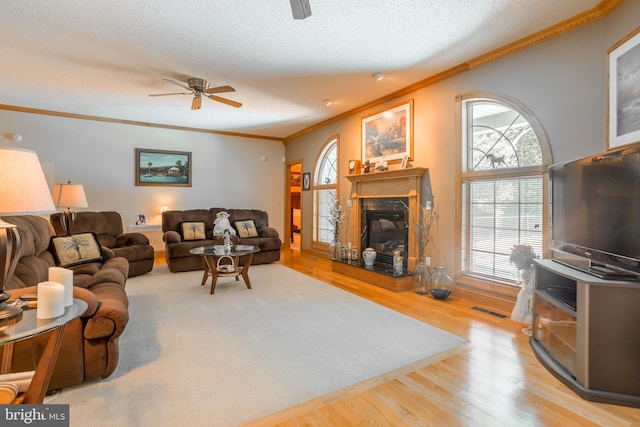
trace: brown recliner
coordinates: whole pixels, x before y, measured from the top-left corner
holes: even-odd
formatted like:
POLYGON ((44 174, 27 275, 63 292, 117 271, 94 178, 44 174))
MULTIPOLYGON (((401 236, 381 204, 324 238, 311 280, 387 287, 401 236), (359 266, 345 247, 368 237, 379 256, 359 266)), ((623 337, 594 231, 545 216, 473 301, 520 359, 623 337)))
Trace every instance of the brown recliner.
MULTIPOLYGON (((77 213, 70 234, 91 232, 95 233, 101 245, 110 249, 118 256, 126 258, 129 262, 129 277, 141 275, 151 271, 154 264, 154 250, 146 236, 140 233, 124 233, 122 220, 120 214, 112 211, 94 212, 82 211, 77 213)), ((50 221, 54 228, 57 236, 62 236, 66 234, 62 226, 61 219, 62 213, 55 213, 50 216, 50 221)))
MULTIPOLYGON (((84 300, 89 305, 84 314, 66 325, 60 350, 49 386, 49 390, 59 389, 94 379, 109 377, 117 367, 119 356, 119 338, 129 321, 128 300, 125 290, 129 262, 123 257, 116 257, 113 251, 103 248, 104 259, 67 268, 73 269, 74 297, 84 300)), ((48 268, 56 265, 53 253, 49 251, 51 237, 55 235, 51 224, 42 216, 3 216, 4 221, 17 225, 21 240, 20 258, 6 289, 14 300, 22 295, 37 293, 37 284, 48 280, 48 268)), ((50 334, 42 334, 33 338, 19 341, 14 344, 11 367, 12 373, 33 370, 45 347, 50 334)), ((0 346, 0 358, 4 351, 4 346, 0 346)))

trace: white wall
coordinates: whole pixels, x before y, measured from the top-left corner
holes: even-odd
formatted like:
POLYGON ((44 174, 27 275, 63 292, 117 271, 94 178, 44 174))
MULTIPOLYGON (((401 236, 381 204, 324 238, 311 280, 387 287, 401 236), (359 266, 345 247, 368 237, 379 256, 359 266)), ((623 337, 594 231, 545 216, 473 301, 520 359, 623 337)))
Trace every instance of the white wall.
MULTIPOLYGON (((432 186, 440 216, 434 228, 434 242, 427 251, 434 263, 446 266, 449 271, 454 271, 455 256, 455 235, 456 155, 455 98, 458 94, 471 91, 488 91, 501 93, 515 99, 532 111, 542 125, 550 141, 554 162, 566 161, 604 151, 606 147, 607 49, 634 30, 640 23, 640 0, 627 0, 607 17, 516 53, 393 100, 386 104, 327 125, 287 142, 286 147, 286 158, 302 160, 303 172, 311 171, 323 143, 332 136, 339 135, 340 141, 339 163, 340 193, 350 193, 350 182, 346 179, 348 159, 360 159, 361 117, 381 111, 387 106, 410 99, 414 99, 414 165, 429 168, 432 186)), ((310 249, 312 220, 312 192, 302 192, 302 249, 310 249)))
POLYGON ((89 207, 90 211, 117 210, 123 217, 124 226, 135 223, 137 213, 144 213, 150 223, 161 223, 159 211, 161 205, 169 205, 171 209, 188 209, 217 207, 262 209, 269 213, 270 224, 283 234, 284 146, 278 141, 220 135, 41 115, 0 110, 0 134, 20 133, 24 139, 18 144, 4 137, 0 138, 0 145, 32 149, 37 152, 50 188, 56 183, 70 182, 84 185, 89 207), (192 153, 192 187, 177 187, 135 186, 135 148, 187 151, 192 153))

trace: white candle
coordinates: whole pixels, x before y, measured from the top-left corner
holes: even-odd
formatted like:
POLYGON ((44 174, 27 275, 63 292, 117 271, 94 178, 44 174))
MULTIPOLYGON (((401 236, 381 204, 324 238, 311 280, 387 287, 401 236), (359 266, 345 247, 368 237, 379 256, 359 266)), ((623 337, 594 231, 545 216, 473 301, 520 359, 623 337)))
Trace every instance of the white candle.
POLYGON ((37 293, 38 297, 37 314, 37 319, 48 319, 60 316, 64 313, 65 308, 64 301, 64 287, 62 284, 53 282, 42 282, 37 285, 38 289, 37 293))
POLYGON ((59 283, 63 285, 65 289, 65 307, 71 306, 73 302, 73 271, 71 270, 59 267, 50 267, 49 270, 48 281, 59 283))

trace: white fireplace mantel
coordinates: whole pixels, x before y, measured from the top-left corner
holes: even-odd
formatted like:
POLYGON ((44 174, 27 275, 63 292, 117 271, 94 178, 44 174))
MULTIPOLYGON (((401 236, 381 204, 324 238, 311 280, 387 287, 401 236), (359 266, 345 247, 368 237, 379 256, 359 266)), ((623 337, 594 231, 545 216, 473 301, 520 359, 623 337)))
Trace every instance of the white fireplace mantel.
MULTIPOLYGON (((416 224, 419 214, 419 206, 421 202, 423 179, 428 172, 427 168, 414 167, 404 169, 364 174, 356 174, 347 176, 351 184, 350 198, 352 207, 349 218, 348 238, 350 242, 359 242, 361 214, 360 209, 362 199, 379 198, 407 198, 409 210, 409 224, 416 224)), ((415 266, 418 255, 418 249, 415 237, 410 231, 409 235, 407 268, 412 271, 415 266)))

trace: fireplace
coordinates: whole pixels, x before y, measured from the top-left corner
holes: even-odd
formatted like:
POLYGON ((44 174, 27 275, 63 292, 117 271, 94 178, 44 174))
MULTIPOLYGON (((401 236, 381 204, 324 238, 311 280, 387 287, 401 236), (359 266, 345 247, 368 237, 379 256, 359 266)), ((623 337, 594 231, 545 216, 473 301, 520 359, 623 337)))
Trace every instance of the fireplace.
POLYGON ((415 267, 418 255, 418 249, 414 234, 410 231, 411 225, 416 223, 423 189, 422 185, 427 179, 428 169, 416 167, 381 172, 354 174, 346 177, 351 183, 350 199, 351 207, 348 223, 347 242, 359 242, 359 252, 370 246, 377 252, 375 267, 371 268, 366 267, 361 259, 354 263, 332 262, 333 270, 394 291, 404 291, 412 288, 411 273, 415 267), (393 250, 400 251, 403 257, 403 274, 397 274, 392 267, 393 250))
POLYGON ((376 252, 376 262, 389 265, 386 268, 393 268, 394 255, 400 255, 403 259, 403 270, 406 271, 408 251, 407 247, 409 230, 408 197, 400 198, 365 198, 361 200, 360 213, 361 211, 360 232, 361 240, 360 244, 362 248, 372 247, 376 252))

